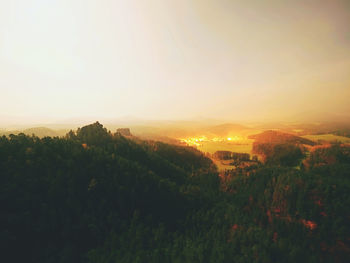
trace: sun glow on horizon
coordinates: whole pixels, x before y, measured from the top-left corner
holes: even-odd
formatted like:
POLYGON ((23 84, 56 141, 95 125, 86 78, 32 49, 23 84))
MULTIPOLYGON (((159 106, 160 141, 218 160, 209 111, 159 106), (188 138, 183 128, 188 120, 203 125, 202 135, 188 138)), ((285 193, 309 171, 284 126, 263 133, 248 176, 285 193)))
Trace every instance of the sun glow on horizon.
POLYGON ((204 143, 211 142, 221 142, 234 143, 246 140, 246 139, 241 136, 235 135, 234 136, 226 137, 213 137, 201 136, 197 137, 179 138, 180 142, 184 143, 190 146, 200 146, 204 143))
POLYGON ((111 1, 51 0, 14 0, 2 2, 0 13, 0 84, 1 90, 0 117, 0 123, 21 116, 28 121, 42 119, 53 121, 72 118, 78 115, 81 119, 93 117, 97 119, 130 116, 146 119, 185 119, 197 116, 216 119, 245 120, 282 120, 289 118, 301 119, 308 113, 312 118, 321 117, 333 120, 333 114, 349 115, 350 79, 350 40, 348 33, 350 14, 347 0, 320 1, 249 1, 147 0, 111 1))

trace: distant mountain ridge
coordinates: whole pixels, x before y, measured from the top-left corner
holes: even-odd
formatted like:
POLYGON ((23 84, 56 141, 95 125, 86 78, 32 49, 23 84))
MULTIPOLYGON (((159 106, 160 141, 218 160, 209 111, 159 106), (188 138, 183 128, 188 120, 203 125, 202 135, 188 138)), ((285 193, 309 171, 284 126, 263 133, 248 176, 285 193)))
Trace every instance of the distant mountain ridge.
POLYGON ((69 130, 67 129, 58 130, 54 130, 49 128, 43 127, 32 127, 34 128, 30 128, 22 130, 16 130, 8 131, 2 130, 0 131, 0 135, 4 135, 7 136, 11 134, 17 135, 18 134, 22 133, 30 136, 34 134, 36 136, 41 138, 44 137, 60 137, 65 135, 69 130))
POLYGON ((243 125, 232 123, 224 123, 224 124, 213 126, 207 129, 209 132, 214 134, 218 136, 227 136, 231 133, 240 133, 243 131, 249 130, 252 129, 243 125))

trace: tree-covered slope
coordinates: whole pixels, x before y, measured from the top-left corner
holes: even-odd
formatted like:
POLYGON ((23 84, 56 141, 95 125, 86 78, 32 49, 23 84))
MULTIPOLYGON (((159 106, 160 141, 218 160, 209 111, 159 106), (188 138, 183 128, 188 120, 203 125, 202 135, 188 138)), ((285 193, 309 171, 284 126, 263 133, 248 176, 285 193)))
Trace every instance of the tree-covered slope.
POLYGON ((0 238, 2 250, 1 259, 5 262, 297 262, 346 262, 349 257, 349 245, 350 167, 348 149, 338 145, 328 150, 324 149, 310 154, 301 171, 282 164, 240 169, 219 177, 212 162, 195 149, 124 137, 117 133, 113 134, 97 123, 69 132, 65 138, 46 138, 28 137, 23 134, 0 137, 0 203, 1 207, 0 220, 1 227, 0 238), (324 162, 323 156, 333 162, 324 162))

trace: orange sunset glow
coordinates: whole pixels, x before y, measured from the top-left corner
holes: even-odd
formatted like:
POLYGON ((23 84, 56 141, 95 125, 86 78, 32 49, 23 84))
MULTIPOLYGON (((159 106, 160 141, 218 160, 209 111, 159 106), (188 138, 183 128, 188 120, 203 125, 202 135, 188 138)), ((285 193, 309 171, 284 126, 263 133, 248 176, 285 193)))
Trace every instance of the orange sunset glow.
POLYGON ((2 93, 0 108, 0 122, 2 126, 19 122, 33 124, 103 120, 112 120, 129 117, 145 120, 162 120, 208 118, 245 121, 299 121, 303 119, 313 121, 339 119, 349 117, 350 77, 350 41, 348 30, 350 20, 348 0, 275 1, 183 0, 175 1, 153 0, 143 1, 133 0, 127 1, 31 0, 2 1, 0 12, 0 85, 2 93))
POLYGON ((0 262, 41 263, 254 263, 350 263, 350 0, 0 0, 0 262))

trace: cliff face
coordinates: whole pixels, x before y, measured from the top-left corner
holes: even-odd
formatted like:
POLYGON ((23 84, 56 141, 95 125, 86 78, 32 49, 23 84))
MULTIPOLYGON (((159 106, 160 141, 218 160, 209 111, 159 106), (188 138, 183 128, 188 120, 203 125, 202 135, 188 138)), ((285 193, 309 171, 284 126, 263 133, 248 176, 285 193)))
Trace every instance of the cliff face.
POLYGON ((118 128, 117 130, 117 134, 118 133, 124 136, 132 136, 132 135, 129 128, 118 128))

